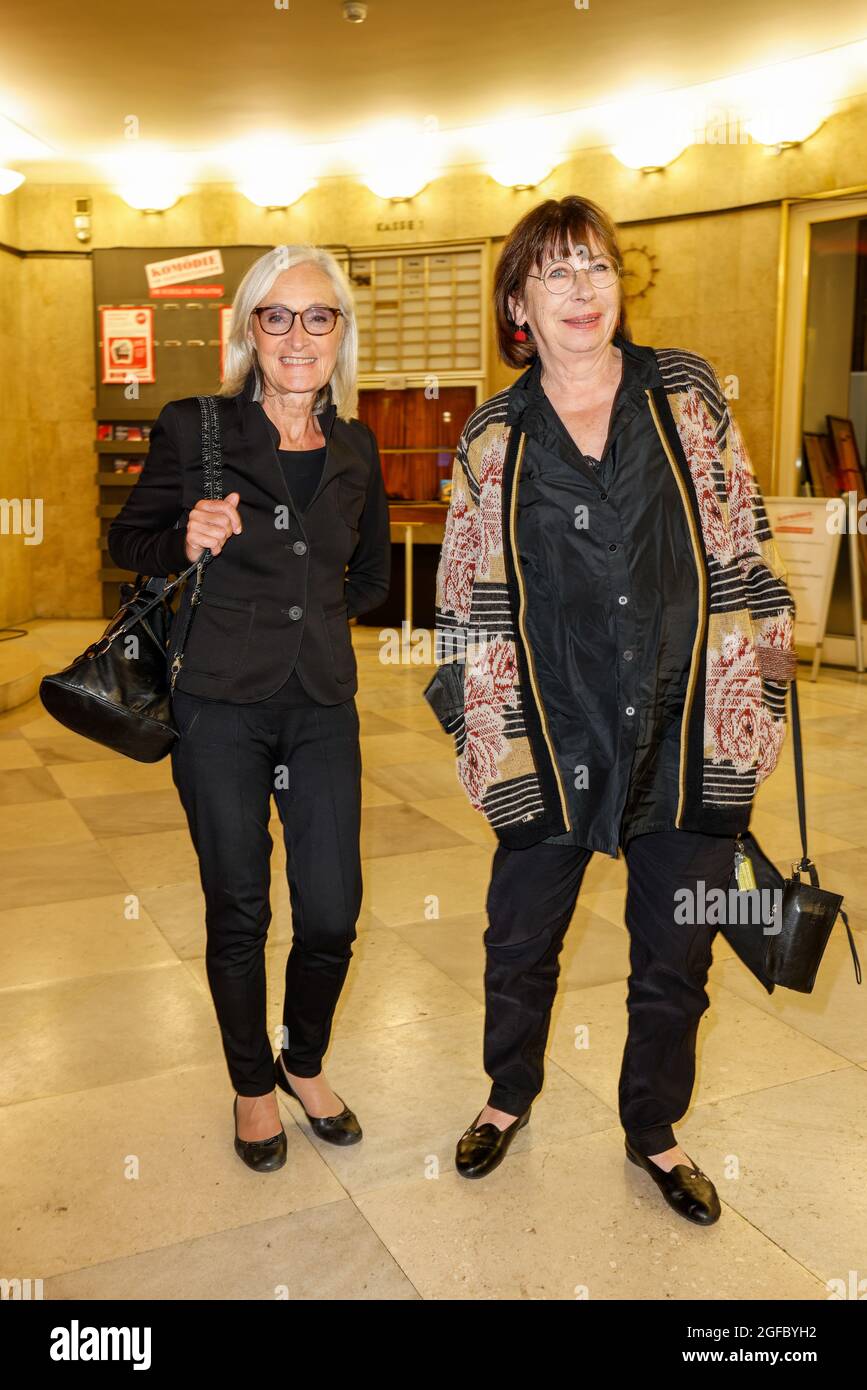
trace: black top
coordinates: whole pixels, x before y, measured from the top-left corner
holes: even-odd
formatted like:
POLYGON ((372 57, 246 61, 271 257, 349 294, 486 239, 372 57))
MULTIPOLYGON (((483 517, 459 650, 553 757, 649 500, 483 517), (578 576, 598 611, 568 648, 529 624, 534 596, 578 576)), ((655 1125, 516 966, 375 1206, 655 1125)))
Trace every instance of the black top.
POLYGON ((653 423, 645 388, 660 384, 657 364, 632 354, 623 346, 623 375, 612 408, 608 437, 600 460, 592 462, 578 449, 544 392, 538 360, 522 398, 521 424, 528 437, 519 481, 517 539, 526 588, 527 631, 552 743, 564 784, 572 830, 547 842, 577 845, 614 856, 634 834, 673 829, 678 799, 678 743, 696 621, 697 581, 689 533, 673 472, 653 423))
MULTIPOLYGON (((317 419, 327 450, 318 485, 303 516, 292 505, 279 455, 280 433, 255 397, 257 376, 253 367, 237 396, 215 398, 220 430, 223 496, 238 491, 243 528, 204 569, 201 594, 189 632, 176 687, 200 698, 247 704, 271 697, 285 685, 296 664, 310 697, 323 705, 347 702, 357 691, 357 669, 348 619, 379 606, 388 596, 390 576, 389 512, 375 436, 360 420, 340 420, 331 393, 317 419)), ((107 536, 114 563, 133 574, 168 575, 187 567, 184 532, 188 516, 203 494, 200 403, 194 396, 166 403, 153 427, 145 467, 107 536)), ((168 656, 174 660, 186 618, 191 615, 192 585, 186 585, 172 630, 168 656)), ((290 450, 293 467, 300 456, 290 450)))
POLYGON ((319 483, 326 456, 326 444, 310 450, 294 450, 278 449, 278 454, 295 507, 300 513, 305 511, 319 483))

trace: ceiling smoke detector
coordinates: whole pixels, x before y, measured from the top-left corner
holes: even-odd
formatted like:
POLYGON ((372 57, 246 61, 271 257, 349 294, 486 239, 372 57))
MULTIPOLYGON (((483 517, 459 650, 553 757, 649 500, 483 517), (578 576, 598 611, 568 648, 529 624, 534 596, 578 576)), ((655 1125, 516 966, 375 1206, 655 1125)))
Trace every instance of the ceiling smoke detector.
POLYGON ((360 0, 343 0, 342 7, 343 18, 349 23, 358 24, 363 23, 367 17, 368 9, 368 5, 360 0))

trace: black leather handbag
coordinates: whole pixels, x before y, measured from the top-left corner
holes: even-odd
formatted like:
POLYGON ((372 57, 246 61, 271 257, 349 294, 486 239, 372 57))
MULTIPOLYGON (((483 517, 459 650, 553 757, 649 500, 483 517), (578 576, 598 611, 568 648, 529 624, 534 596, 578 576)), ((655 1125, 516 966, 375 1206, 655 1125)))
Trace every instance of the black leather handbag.
POLYGON ((735 868, 731 886, 742 891, 754 888, 770 891, 775 907, 769 922, 764 965, 769 978, 776 984, 804 993, 812 991, 825 948, 838 915, 842 917, 848 935, 857 984, 861 984, 861 967, 841 895, 821 888, 816 867, 808 855, 802 744, 796 680, 790 684, 793 747, 802 857, 793 867, 792 877, 785 879, 748 830, 736 842, 735 868), (809 883, 803 882, 801 874, 809 874, 809 883))
MULTIPOLYGON (((141 762, 156 762, 168 754, 179 735, 171 710, 171 695, 183 658, 183 652, 200 594, 204 567, 214 558, 208 550, 170 583, 160 576, 121 586, 122 605, 100 638, 63 670, 43 677, 38 692, 45 709, 66 728, 141 762), (195 573, 195 582, 189 604, 175 612, 166 600, 195 573), (169 669, 169 647, 175 652, 169 669)), ((205 497, 222 498, 222 478, 217 398, 200 396, 205 497)))

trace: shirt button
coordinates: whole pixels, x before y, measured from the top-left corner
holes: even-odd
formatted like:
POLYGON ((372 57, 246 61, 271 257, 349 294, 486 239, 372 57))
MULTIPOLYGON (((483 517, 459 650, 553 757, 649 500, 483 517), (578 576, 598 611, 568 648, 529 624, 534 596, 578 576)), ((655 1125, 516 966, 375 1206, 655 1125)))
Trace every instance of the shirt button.
POLYGON ((623 652, 623 656, 624 660, 629 661, 633 660, 633 654, 632 650, 628 649, 623 652))
POLYGON ((631 706, 627 706, 625 711, 628 716, 633 716, 635 712, 634 706, 629 705, 631 706))
POLYGON ((623 605, 627 604, 628 600, 627 596, 621 594, 618 599, 619 605, 623 605))
POLYGON ((299 540, 293 543, 292 548, 295 554, 300 555, 306 554, 307 549, 306 542, 299 540))
POLYGON ((298 620, 302 615, 302 607, 295 605, 285 611, 286 611, 292 620, 298 620))
POLYGON ((600 495, 600 500, 604 501, 608 499, 608 493, 603 491, 600 495))
POLYGON ((609 551, 613 552, 617 550, 618 548, 617 544, 613 543, 609 543, 608 547, 609 551))

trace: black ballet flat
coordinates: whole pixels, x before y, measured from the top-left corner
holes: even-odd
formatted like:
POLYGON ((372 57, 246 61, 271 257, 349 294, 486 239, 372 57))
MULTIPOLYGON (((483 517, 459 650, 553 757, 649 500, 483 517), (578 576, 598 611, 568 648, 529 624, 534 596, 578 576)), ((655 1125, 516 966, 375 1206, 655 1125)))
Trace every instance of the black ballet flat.
POLYGON ((285 1164, 287 1156, 287 1137, 282 1125, 279 1133, 264 1140, 244 1140, 239 1137, 237 1129, 237 1094, 233 1106, 235 1125, 235 1135, 234 1144, 236 1152, 251 1169, 262 1172, 277 1170, 285 1164))
POLYGON ((455 1156, 455 1166, 458 1173, 467 1178, 480 1178, 493 1171, 502 1162, 515 1135, 528 1123, 532 1107, 529 1108, 502 1131, 490 1121, 476 1128, 481 1111, 459 1141, 455 1156))
POLYGON ((669 1206, 680 1215, 696 1224, 711 1225, 720 1218, 721 1208, 717 1192, 712 1181, 691 1161, 692 1169, 683 1164, 677 1164, 667 1173, 652 1160, 638 1152, 627 1139, 625 1143, 626 1154, 631 1161, 648 1172, 662 1192, 669 1206))
POLYGON ((335 1145, 346 1146, 359 1142, 364 1136, 356 1116, 344 1103, 344 1109, 336 1115, 321 1117, 311 1116, 306 1110, 299 1096, 294 1091, 285 1073, 281 1056, 275 1057, 275 1077, 277 1084, 290 1096, 299 1101, 311 1126, 318 1137, 335 1145))

